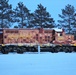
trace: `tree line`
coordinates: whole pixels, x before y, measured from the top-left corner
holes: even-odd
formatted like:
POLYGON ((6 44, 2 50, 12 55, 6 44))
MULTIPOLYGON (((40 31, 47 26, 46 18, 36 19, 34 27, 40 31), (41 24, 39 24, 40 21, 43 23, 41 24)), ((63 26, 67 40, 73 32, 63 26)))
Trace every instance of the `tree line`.
POLYGON ((52 18, 50 13, 47 11, 46 6, 45 8, 42 4, 38 4, 37 7, 37 8, 32 14, 30 11, 23 2, 19 2, 15 8, 13 9, 11 4, 7 3, 10 1, 8 0, 0 0, 0 28, 12 28, 10 27, 19 28, 51 28, 55 27, 64 28, 66 32, 70 33, 74 33, 74 29, 72 28, 76 28, 76 14, 74 6, 73 6, 69 4, 66 5, 64 9, 61 9, 62 14, 58 14, 61 19, 59 21, 58 19, 58 24, 56 24, 54 18, 52 18))

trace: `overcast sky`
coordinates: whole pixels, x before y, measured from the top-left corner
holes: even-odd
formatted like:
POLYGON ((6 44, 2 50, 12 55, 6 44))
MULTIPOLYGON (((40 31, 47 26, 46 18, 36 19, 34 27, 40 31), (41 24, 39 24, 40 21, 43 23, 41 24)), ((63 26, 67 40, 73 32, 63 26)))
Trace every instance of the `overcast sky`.
POLYGON ((31 9, 31 13, 32 12, 36 11, 34 10, 37 9, 37 5, 41 3, 44 7, 46 7, 48 12, 50 13, 52 18, 54 18, 54 19, 57 23, 58 18, 59 20, 58 14, 61 14, 61 9, 64 9, 67 4, 69 4, 75 7, 76 9, 76 0, 9 0, 9 3, 13 5, 13 9, 14 8, 16 7, 18 2, 23 2, 25 4, 23 5, 27 5, 26 6, 30 11, 31 9))

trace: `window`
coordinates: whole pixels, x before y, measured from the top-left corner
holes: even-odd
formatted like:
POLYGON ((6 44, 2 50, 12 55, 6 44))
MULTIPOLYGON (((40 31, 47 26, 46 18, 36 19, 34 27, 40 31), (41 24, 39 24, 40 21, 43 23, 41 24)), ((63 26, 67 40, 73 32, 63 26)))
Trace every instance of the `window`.
POLYGON ((58 36, 62 36, 62 33, 58 33, 58 36))
POLYGON ((7 30, 6 33, 10 33, 11 32, 7 30))
POLYGON ((60 33, 60 36, 62 36, 62 33, 60 33))
POLYGON ((48 33, 48 31, 45 31, 45 33, 48 33))
POLYGON ((15 33, 18 33, 18 31, 15 31, 15 33))
POLYGON ((18 31, 16 30, 6 30, 6 33, 18 33, 18 31))
POLYGON ((53 32, 49 30, 45 30, 44 33, 51 33, 53 32))

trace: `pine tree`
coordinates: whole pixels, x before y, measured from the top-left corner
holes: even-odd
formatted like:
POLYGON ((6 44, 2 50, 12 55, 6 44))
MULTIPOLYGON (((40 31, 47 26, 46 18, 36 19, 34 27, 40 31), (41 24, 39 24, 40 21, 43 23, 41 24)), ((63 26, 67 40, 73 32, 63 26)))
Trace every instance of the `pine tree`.
POLYGON ((55 25, 53 18, 51 18, 51 14, 50 16, 49 12, 46 11, 46 7, 42 6, 42 4, 39 4, 38 7, 33 14, 34 16, 32 20, 32 23, 34 26, 35 27, 39 28, 37 27, 44 28, 50 28, 54 27, 54 23, 55 25))
POLYGON ((16 8, 15 10, 14 8, 15 14, 15 22, 19 23, 18 24, 18 27, 21 28, 26 28, 29 24, 29 16, 30 14, 28 8, 25 6, 24 6, 23 2, 19 2, 17 7, 16 8))
POLYGON ((11 14, 12 16, 12 5, 10 4, 8 4, 8 0, 0 0, 0 28, 7 28, 11 26, 12 19, 11 14))
POLYGON ((59 17, 63 20, 58 20, 60 26, 64 28, 66 32, 70 34, 71 32, 72 34, 72 30, 74 26, 74 20, 75 10, 74 6, 68 4, 66 7, 65 5, 65 9, 62 9, 62 15, 59 14, 59 17))

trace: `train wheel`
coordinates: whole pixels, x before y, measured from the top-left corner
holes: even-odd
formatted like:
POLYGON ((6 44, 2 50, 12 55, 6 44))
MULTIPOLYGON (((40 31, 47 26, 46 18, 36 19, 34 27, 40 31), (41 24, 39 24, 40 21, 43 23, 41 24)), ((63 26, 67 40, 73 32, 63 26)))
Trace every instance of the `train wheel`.
POLYGON ((1 53, 6 54, 10 53, 9 52, 6 48, 2 48, 1 53))
POLYGON ((74 47, 70 47, 69 49, 69 53, 73 52, 74 51, 74 47))
POLYGON ((21 48, 17 48, 17 53, 22 54, 23 54, 23 50, 21 48))
POLYGON ((72 51, 76 52, 76 46, 74 46, 74 50, 72 51))
POLYGON ((58 53, 59 51, 59 47, 54 47, 56 48, 53 48, 55 53, 58 53))
POLYGON ((57 53, 56 48, 52 48, 51 51, 53 53, 57 53))
POLYGON ((23 54, 23 51, 19 50, 17 50, 17 53, 22 54, 23 54))
POLYGON ((36 47, 32 47, 32 51, 35 52, 37 52, 38 51, 36 47))
POLYGON ((69 53, 73 52, 73 47, 66 47, 65 49, 65 53, 69 53))

